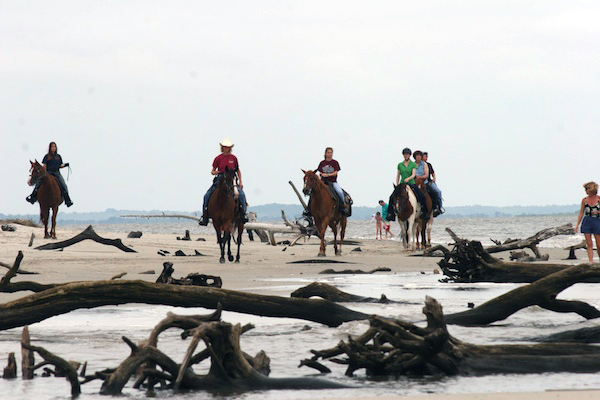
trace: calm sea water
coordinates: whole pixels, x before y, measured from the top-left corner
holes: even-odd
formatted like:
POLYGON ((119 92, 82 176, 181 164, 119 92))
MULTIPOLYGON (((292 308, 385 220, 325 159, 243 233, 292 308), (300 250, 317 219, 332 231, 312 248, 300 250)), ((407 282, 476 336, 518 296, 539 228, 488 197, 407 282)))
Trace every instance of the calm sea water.
MULTIPOLYGON (((290 319, 258 317, 228 312, 224 312, 223 320, 233 323, 252 323, 257 327, 242 336, 242 349, 252 355, 263 349, 271 359, 272 377, 312 376, 352 385, 356 388, 322 391, 279 391, 253 392, 223 396, 200 392, 174 395, 171 391, 156 392, 156 397, 179 400, 224 398, 247 399, 297 399, 437 393, 469 393, 600 388, 600 374, 566 374, 498 375, 483 377, 369 379, 359 372, 354 378, 344 377, 344 367, 326 362, 334 373, 321 376, 311 369, 297 368, 299 361, 311 356, 310 350, 330 348, 349 335, 359 335, 368 328, 365 322, 351 322, 334 329, 314 323, 290 319)), ((33 342, 69 359, 88 361, 88 373, 117 365, 129 354, 128 348, 119 338, 124 335, 135 341, 145 339, 155 324, 171 311, 181 314, 210 313, 202 309, 184 309, 162 306, 128 305, 76 311, 29 326, 33 342)), ((415 304, 378 305, 346 304, 350 308, 365 312, 404 319, 412 322, 423 321, 422 303, 426 295, 436 298, 448 313, 464 310, 469 302, 479 304, 515 288, 517 284, 443 284, 438 282, 439 275, 406 274, 337 276, 318 279, 355 294, 377 297, 383 293, 390 298, 411 302, 415 304)), ((461 340, 478 344, 527 343, 532 337, 578 328, 597 325, 597 321, 587 321, 575 315, 553 313, 537 307, 531 307, 493 325, 479 328, 449 327, 450 333, 461 340)), ((567 217, 532 217, 499 219, 438 219, 434 228, 434 241, 443 243, 451 241, 443 229, 449 227, 460 236, 490 244, 489 239, 524 238, 544 228, 577 221, 567 217)), ((18 380, 0 380, 0 398, 15 399, 69 399, 70 388, 66 380, 54 378, 39 378, 29 381, 18 380)), ((158 347, 178 361, 182 360, 189 341, 183 342, 179 336, 180 330, 164 332, 158 347)), ((582 300, 600 308, 600 295, 593 284, 578 284, 561 293, 560 298, 582 300)), ((21 328, 0 332, 1 367, 5 366, 8 352, 15 352, 18 359, 21 328)), ((207 232, 190 221, 176 223, 143 225, 144 232, 181 234, 186 228, 195 233, 207 232)), ((350 222, 349 238, 374 238, 374 224, 367 221, 350 222)), ((582 241, 581 234, 556 238, 542 243, 547 246, 560 247, 582 241)), ((99 399, 100 381, 84 384, 81 399, 99 399)), ((137 229, 133 220, 131 225, 95 226, 96 231, 129 231, 137 229)), ((147 398, 145 392, 132 389, 130 383, 123 392, 130 400, 147 398)), ((291 285, 287 279, 281 289, 292 291, 311 282, 300 278, 291 285)))

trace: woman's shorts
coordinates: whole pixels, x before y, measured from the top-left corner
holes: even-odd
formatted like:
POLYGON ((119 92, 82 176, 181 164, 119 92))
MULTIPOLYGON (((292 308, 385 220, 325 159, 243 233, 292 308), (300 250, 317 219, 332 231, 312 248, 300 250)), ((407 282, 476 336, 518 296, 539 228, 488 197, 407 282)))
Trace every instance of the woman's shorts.
POLYGON ((583 220, 581 227, 581 233, 588 234, 595 234, 600 235, 600 218, 595 217, 586 216, 583 220))

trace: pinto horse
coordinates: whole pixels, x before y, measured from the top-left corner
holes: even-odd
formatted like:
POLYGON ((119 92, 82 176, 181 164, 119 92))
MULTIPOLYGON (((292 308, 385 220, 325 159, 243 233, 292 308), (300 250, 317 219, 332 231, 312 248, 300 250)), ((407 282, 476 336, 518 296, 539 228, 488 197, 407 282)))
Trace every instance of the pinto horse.
POLYGON ((31 187, 41 181, 38 191, 37 196, 40 208, 40 216, 41 220, 44 225, 44 238, 49 238, 56 239, 56 219, 59 206, 63 201, 60 188, 57 179, 52 175, 47 173, 46 167, 42 165, 36 159, 35 163, 30 161, 31 165, 30 172, 30 177, 28 183, 31 187), (52 224, 50 234, 48 231, 48 224, 50 209, 52 209, 52 224))
POLYGON ((415 250, 415 244, 417 221, 421 213, 421 209, 419 205, 416 197, 409 185, 402 183, 399 185, 394 187, 394 191, 391 197, 401 230, 400 236, 401 234, 403 245, 405 250, 415 250))
POLYGON ((311 196, 310 207, 310 211, 315 221, 315 225, 318 231, 321 242, 318 256, 326 256, 325 232, 328 225, 334 233, 334 245, 335 255, 342 255, 342 245, 345 234, 347 222, 347 216, 342 214, 336 205, 337 203, 330 195, 326 186, 316 173, 310 170, 306 171, 302 170, 304 174, 304 181, 303 194, 311 196), (337 239, 338 225, 340 228, 340 236, 339 249, 338 251, 337 239))
POLYGON ((216 232, 218 242, 221 252, 220 263, 225 263, 225 259, 224 255, 226 245, 228 258, 230 262, 234 261, 231 251, 231 236, 233 231, 237 229, 237 253, 235 262, 239 264, 240 256, 240 247, 242 240, 242 235, 244 227, 244 223, 242 217, 239 212, 238 201, 234 196, 235 179, 236 170, 229 170, 227 166, 225 170, 219 177, 219 181, 218 186, 212 194, 208 203, 208 213, 212 219, 212 222, 216 232))

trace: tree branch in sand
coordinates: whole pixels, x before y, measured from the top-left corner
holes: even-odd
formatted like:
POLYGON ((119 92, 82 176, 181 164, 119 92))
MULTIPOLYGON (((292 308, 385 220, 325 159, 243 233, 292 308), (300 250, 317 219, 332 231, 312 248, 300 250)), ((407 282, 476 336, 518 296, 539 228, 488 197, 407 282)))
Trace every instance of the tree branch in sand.
POLYGON ((576 313, 587 319, 592 319, 600 317, 600 310, 584 302, 561 300, 556 299, 558 294, 572 285, 592 278, 596 279, 600 278, 600 265, 585 264, 571 267, 547 276, 528 285, 522 286, 489 301, 475 308, 462 312, 446 315, 446 323, 468 326, 484 325, 508 318, 512 314, 526 307, 537 305, 547 310, 564 313, 569 312, 576 313))
MULTIPOLYGON (((518 262, 505 262, 492 256, 478 241, 471 241, 460 238, 448 228, 445 228, 455 241, 452 251, 447 252, 444 257, 438 264, 447 278, 442 281, 448 281, 465 283, 480 282, 513 283, 529 283, 551 274, 571 267, 571 264, 565 264, 518 262)), ((591 278, 585 282, 598 281, 598 278, 591 278)), ((528 239, 521 243, 530 243, 528 239)), ((548 230, 542 231, 547 234, 548 230)))
POLYGON ((253 294, 230 290, 208 287, 169 285, 139 281, 116 281, 74 282, 68 283, 0 305, 0 330, 8 329, 38 322, 50 317, 67 313, 80 308, 92 308, 100 306, 133 303, 158 304, 186 307, 200 307, 215 309, 218 303, 222 304, 224 310, 263 316, 297 318, 320 323, 330 326, 337 326, 348 321, 366 319, 368 315, 341 306, 325 300, 291 298, 253 294))
POLYGON ((383 293, 380 298, 365 297, 351 294, 344 292, 329 284, 317 282, 314 282, 306 286, 298 289, 291 293, 291 297, 302 298, 308 299, 312 297, 319 297, 334 302, 347 302, 370 303, 379 303, 383 304, 396 303, 400 303, 409 304, 409 302, 399 302, 388 299, 383 293))
POLYGON ((436 375, 482 375, 504 373, 585 372, 600 372, 600 348, 590 345, 572 345, 561 343, 533 345, 503 345, 481 346, 463 342, 449 335, 441 305, 433 298, 427 296, 423 312, 427 318, 427 327, 422 328, 404 321, 373 316, 370 320, 370 328, 361 336, 343 341, 333 348, 319 351, 312 350, 313 356, 311 360, 327 359, 339 364, 347 365, 346 375, 351 376, 359 369, 365 369, 368 376, 404 375, 413 376, 436 375))
POLYGON ((89 239, 102 244, 114 246, 125 252, 137 252, 131 248, 126 246, 122 243, 120 239, 109 239, 100 237, 93 229, 91 225, 79 234, 70 239, 64 241, 51 243, 36 247, 35 249, 42 250, 50 250, 61 249, 75 244, 87 239, 89 239))

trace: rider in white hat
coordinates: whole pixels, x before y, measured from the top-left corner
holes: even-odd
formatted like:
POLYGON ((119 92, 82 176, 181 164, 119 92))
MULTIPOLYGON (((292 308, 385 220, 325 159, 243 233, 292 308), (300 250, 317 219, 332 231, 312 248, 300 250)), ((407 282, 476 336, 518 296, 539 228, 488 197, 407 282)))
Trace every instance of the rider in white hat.
POLYGON ((221 154, 214 159, 212 166, 211 174, 215 176, 213 183, 204 196, 202 218, 199 222, 200 225, 207 226, 209 217, 207 208, 209 200, 214 190, 218 187, 219 175, 224 172, 226 167, 230 170, 237 170, 239 200, 243 213, 244 222, 247 222, 246 211, 246 200, 243 188, 242 176, 238 161, 235 155, 232 154, 232 149, 234 145, 229 138, 225 138, 220 142, 221 154))

